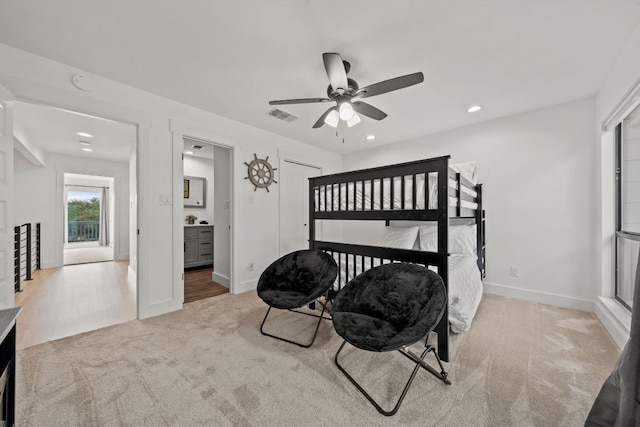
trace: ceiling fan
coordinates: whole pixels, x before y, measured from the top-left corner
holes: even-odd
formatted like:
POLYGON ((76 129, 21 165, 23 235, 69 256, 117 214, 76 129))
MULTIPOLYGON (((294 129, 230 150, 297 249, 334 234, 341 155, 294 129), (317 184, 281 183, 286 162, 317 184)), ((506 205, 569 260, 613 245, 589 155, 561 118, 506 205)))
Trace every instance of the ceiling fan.
POLYGON ((350 127, 360 122, 360 114, 376 120, 381 120, 387 117, 386 113, 371 105, 360 100, 362 99, 393 91, 424 82, 423 72, 419 72, 390 79, 360 88, 356 81, 346 76, 350 70, 350 64, 337 53, 323 53, 323 59, 324 65, 330 84, 327 89, 327 98, 312 98, 292 99, 269 101, 269 105, 278 105, 311 103, 336 102, 336 105, 328 109, 314 124, 312 128, 319 128, 326 123, 336 128, 340 119, 345 120, 350 127))

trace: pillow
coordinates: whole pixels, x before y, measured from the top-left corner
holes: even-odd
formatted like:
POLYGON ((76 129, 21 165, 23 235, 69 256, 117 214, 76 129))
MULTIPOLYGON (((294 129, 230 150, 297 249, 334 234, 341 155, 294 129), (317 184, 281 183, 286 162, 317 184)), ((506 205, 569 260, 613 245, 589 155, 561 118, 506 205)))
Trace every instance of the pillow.
MULTIPOLYGON (((477 255, 477 241, 476 224, 472 225, 449 225, 449 253, 458 254, 464 254, 477 255)), ((429 226, 419 226, 419 233, 420 249, 424 251, 437 252, 438 243, 437 230, 437 226, 431 225, 429 226)))
POLYGON ((467 162, 463 163, 451 164, 450 168, 459 173, 468 180, 474 185, 477 185, 477 181, 476 164, 473 162, 467 162))
POLYGON ((389 247, 403 249, 413 249, 416 245, 419 230, 419 226, 408 227, 386 226, 381 236, 379 245, 385 247, 389 247))

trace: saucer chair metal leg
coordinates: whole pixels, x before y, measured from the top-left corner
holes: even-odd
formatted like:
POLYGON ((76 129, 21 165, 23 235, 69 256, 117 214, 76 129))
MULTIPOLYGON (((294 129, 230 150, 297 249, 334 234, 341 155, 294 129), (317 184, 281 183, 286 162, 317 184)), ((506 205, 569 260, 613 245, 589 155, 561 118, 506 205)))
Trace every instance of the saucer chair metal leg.
POLYGON ((420 367, 422 366, 420 362, 431 349, 426 348, 418 359, 414 360, 411 356, 406 356, 417 363, 413 370, 410 377, 405 386, 397 402, 391 411, 384 410, 364 389, 338 362, 338 357, 347 342, 345 340, 337 352, 334 359, 337 366, 340 370, 356 387, 369 401, 378 411, 380 413, 386 416, 391 416, 396 414, 410 387, 420 367))
POLYGON ((319 328, 320 324, 324 317, 324 314, 326 310, 326 304, 322 304, 323 308, 321 313, 318 317, 318 321, 316 325, 315 330, 312 337, 310 342, 306 344, 290 340, 286 338, 278 336, 265 332, 263 328, 272 307, 270 305, 260 327, 260 331, 263 335, 278 339, 289 343, 297 345, 304 348, 309 348, 315 341, 319 328))
POLYGON ((420 357, 408 350, 403 349, 397 350, 406 357, 415 362, 428 371, 437 378, 443 381, 446 385, 451 385, 451 381, 447 378, 448 374, 445 370, 439 357, 437 352, 433 346, 428 346, 422 356, 420 357), (424 360, 424 356, 432 351, 440 368, 440 372, 437 371, 424 360))

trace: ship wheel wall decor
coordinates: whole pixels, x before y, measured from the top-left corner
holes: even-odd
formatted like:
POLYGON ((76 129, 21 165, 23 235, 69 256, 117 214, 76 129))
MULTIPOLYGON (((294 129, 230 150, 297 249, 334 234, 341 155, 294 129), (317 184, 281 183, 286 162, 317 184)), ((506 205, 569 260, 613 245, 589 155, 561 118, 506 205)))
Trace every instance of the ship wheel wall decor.
POLYGON ((254 191, 255 191, 259 188, 265 188, 269 193, 269 186, 273 183, 278 183, 274 178, 274 172, 278 168, 273 168, 268 161, 269 157, 268 156, 264 159, 259 159, 254 152, 254 158, 250 163, 244 162, 244 163, 248 168, 248 176, 244 178, 249 180, 255 186, 254 191))

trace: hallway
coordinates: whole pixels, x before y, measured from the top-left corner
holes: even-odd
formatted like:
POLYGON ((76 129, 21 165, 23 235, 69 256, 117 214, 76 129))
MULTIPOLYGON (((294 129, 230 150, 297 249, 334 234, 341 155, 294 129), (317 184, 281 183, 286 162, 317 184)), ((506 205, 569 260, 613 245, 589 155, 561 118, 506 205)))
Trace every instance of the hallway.
POLYGON ((18 349, 128 321, 136 319, 136 284, 135 275, 129 271, 127 261, 75 265, 37 271, 33 280, 22 282, 23 292, 15 293, 15 305, 23 308, 17 320, 17 336, 16 345, 18 349))

